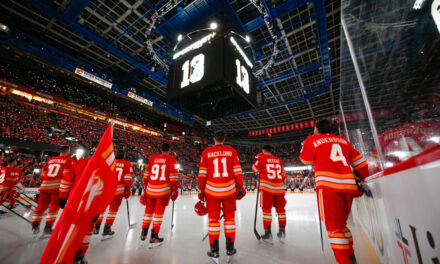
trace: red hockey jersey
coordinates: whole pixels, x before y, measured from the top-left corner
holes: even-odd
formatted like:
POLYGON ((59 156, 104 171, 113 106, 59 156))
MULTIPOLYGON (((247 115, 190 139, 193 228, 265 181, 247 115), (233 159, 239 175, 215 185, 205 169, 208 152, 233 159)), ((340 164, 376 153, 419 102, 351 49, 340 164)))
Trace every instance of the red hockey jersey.
POLYGON ((82 172, 86 167, 90 158, 91 157, 87 157, 77 161, 75 161, 71 167, 71 173, 64 175, 59 188, 59 194, 60 198, 67 199, 74 185, 74 184, 78 179, 82 172))
POLYGON ((254 173, 260 173, 260 186, 259 190, 265 192, 269 193, 273 195, 284 195, 285 193, 284 181, 286 177, 286 174, 281 159, 275 156, 271 155, 259 154, 256 161, 251 168, 254 173))
POLYGON ((243 180, 242 171, 236 150, 229 146, 217 145, 208 148, 203 151, 199 167, 199 174, 198 178, 199 182, 199 189, 208 197, 219 199, 227 198, 236 195, 236 188, 243 188, 243 180))
POLYGON ((321 134, 307 137, 302 148, 300 156, 301 161, 306 164, 314 164, 316 189, 324 188, 339 192, 358 194, 359 192, 352 172, 351 167, 358 172, 362 178, 368 177, 368 164, 360 153, 343 137, 330 134, 321 134))
POLYGON ((177 192, 178 184, 178 180, 177 161, 173 156, 169 155, 158 154, 150 157, 148 165, 144 174, 144 181, 145 191, 148 196, 153 197, 165 197, 171 194, 172 191, 177 192))
POLYGON ((64 176, 71 173, 71 166, 74 161, 71 157, 65 156, 59 156, 51 158, 47 161, 43 168, 41 175, 42 183, 38 191, 53 192, 59 192, 60 183, 64 176))
POLYGON ((116 169, 115 169, 117 177, 117 187, 115 195, 123 195, 127 190, 129 193, 132 182, 132 176, 133 172, 132 165, 130 162, 123 160, 116 160, 116 169))

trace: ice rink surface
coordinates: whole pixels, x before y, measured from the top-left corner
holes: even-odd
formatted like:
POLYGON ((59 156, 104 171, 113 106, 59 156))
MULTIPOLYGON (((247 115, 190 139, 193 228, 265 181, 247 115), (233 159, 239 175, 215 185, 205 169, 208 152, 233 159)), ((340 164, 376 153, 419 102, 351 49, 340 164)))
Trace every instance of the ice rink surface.
MULTIPOLYGON (((199 217, 194 211, 194 206, 197 200, 197 195, 181 195, 175 203, 174 227, 171 233, 171 201, 164 215, 164 221, 159 235, 165 239, 162 246, 148 249, 148 239, 142 243, 139 238, 141 231, 144 208, 139 202, 139 197, 129 197, 129 203, 132 223, 137 223, 128 229, 127 210, 125 200, 121 205, 113 229, 116 233, 113 238, 102 241, 100 235, 93 236, 86 258, 90 264, 143 263, 197 264, 212 263, 206 254, 209 248, 208 238, 202 243, 202 238, 207 232, 208 217, 199 217)), ((288 201, 286 208, 287 214, 286 239, 284 244, 280 242, 276 236, 278 225, 275 212, 273 212, 272 232, 274 236, 273 245, 257 240, 253 232, 256 193, 251 193, 237 203, 238 210, 236 216, 237 231, 235 244, 238 252, 231 263, 277 264, 308 263, 335 263, 334 258, 327 240, 327 235, 324 229, 324 254, 321 248, 317 210, 316 197, 314 193, 290 193, 285 195, 288 201)), ((0 217, 0 263, 23 264, 38 263, 48 239, 35 239, 31 231, 31 226, 16 216, 9 213, 0 217)), ((364 235, 360 232, 357 224, 350 222, 349 227, 353 230, 355 252, 359 263, 378 263, 364 235)), ((222 230, 220 241, 220 263, 226 263, 225 241, 222 230)), ((263 232, 261 210, 259 210, 257 225, 259 232, 263 232)))

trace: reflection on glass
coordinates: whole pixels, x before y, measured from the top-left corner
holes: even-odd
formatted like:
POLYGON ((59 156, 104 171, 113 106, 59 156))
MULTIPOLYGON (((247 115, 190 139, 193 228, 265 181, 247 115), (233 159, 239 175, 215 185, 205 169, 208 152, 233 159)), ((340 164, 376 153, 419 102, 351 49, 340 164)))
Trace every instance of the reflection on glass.
POLYGON ((431 11, 436 1, 406 1, 402 0, 382 1, 359 0, 355 1, 343 1, 342 16, 346 23, 349 39, 353 45, 355 58, 350 57, 346 36, 342 31, 341 46, 341 112, 345 118, 345 124, 341 126, 344 135, 347 135, 357 150, 367 157, 371 173, 381 170, 379 163, 378 148, 382 149, 384 167, 388 168, 434 148, 440 148, 440 36, 435 19, 431 11), (368 99, 377 132, 378 144, 373 143, 372 124, 366 118, 365 105, 360 92, 359 82, 353 67, 353 58, 357 62, 368 99))

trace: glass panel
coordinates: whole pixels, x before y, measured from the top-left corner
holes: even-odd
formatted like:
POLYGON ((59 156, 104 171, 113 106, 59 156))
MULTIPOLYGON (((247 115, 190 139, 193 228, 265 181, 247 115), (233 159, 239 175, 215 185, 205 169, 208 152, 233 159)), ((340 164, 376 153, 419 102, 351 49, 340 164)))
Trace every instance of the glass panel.
POLYGON ((440 16, 440 1, 406 1, 402 0, 384 1, 359 0, 355 1, 343 1, 342 16, 346 23, 348 37, 343 36, 341 40, 341 105, 345 119, 356 119, 346 121, 342 128, 347 127, 349 137, 359 150, 368 156, 373 172, 379 170, 378 147, 382 148, 384 167, 390 167, 439 145, 440 137, 440 37, 436 22, 436 16, 440 16), (351 113, 364 113, 365 109, 360 91, 358 76, 363 81, 377 132, 378 146, 374 146, 372 126, 364 123, 369 120, 365 118, 352 118, 351 113), (359 76, 355 73, 348 48, 351 41, 359 71, 359 76))

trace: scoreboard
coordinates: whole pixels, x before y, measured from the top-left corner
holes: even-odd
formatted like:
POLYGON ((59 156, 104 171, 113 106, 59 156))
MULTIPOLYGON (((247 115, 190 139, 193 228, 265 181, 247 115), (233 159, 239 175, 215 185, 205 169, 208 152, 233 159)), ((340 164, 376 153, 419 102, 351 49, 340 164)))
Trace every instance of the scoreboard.
POLYGON ((211 33, 183 49, 173 54, 174 62, 170 68, 168 79, 167 93, 168 99, 172 104, 209 119, 248 110, 257 106, 256 97, 255 79, 252 72, 252 64, 246 56, 241 48, 237 43, 233 36, 216 36, 215 33, 211 33))

